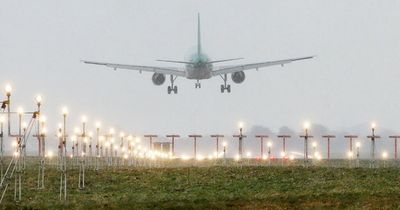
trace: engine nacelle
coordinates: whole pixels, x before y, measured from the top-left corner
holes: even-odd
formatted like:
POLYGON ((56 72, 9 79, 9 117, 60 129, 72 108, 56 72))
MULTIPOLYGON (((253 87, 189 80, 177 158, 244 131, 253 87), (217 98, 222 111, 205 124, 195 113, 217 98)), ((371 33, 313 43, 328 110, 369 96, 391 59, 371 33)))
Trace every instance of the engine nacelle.
POLYGON ((236 72, 231 74, 231 77, 232 81, 238 84, 242 83, 245 79, 245 73, 242 71, 238 72, 236 72))
POLYGON ((154 73, 152 77, 152 80, 153 84, 158 86, 163 84, 164 83, 166 78, 164 74, 156 73, 154 73))

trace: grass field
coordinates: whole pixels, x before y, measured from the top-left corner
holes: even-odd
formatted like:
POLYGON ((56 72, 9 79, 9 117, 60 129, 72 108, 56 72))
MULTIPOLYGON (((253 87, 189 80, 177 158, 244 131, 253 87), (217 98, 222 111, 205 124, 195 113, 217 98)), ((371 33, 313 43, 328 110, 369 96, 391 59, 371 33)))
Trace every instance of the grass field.
POLYGON ((86 179, 86 187, 83 191, 77 189, 78 170, 68 170, 68 198, 66 202, 59 200, 59 174, 55 168, 49 167, 46 171, 46 188, 41 190, 36 189, 37 181, 37 168, 31 167, 26 170, 24 178, 23 201, 18 203, 13 202, 13 186, 9 189, 0 209, 240 209, 324 209, 328 208, 367 209, 393 209, 400 208, 400 168, 381 168, 377 169, 357 168, 337 168, 315 167, 304 168, 299 166, 285 167, 262 167, 258 166, 228 167, 216 166, 214 167, 189 167, 169 168, 100 170, 102 171, 87 170, 86 179))

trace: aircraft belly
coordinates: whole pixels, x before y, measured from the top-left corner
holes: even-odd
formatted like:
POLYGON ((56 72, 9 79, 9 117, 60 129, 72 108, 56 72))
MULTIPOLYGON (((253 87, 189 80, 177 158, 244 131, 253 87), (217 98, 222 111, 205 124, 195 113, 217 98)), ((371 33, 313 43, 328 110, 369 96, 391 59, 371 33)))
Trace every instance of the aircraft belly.
POLYGON ((208 79, 212 77, 211 73, 212 72, 207 69, 188 69, 187 73, 187 79, 192 79, 197 80, 208 79))

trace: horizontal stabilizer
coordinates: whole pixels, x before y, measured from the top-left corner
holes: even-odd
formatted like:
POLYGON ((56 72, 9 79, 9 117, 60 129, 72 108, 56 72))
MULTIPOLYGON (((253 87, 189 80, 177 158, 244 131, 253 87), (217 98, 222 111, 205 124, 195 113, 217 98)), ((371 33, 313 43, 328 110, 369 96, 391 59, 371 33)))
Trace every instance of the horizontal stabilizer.
POLYGON ((234 59, 229 59, 221 60, 211 61, 207 63, 214 63, 225 62, 229 61, 240 60, 244 58, 232 58, 234 59))
POLYGON ((195 64, 191 62, 181 61, 166 60, 155 60, 158 61, 163 62, 174 63, 189 64, 195 64))

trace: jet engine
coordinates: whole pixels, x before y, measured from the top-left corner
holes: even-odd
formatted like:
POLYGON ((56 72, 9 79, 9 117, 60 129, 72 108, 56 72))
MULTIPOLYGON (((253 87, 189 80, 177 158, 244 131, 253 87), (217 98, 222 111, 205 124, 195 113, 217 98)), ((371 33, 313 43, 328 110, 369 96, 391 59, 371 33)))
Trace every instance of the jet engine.
POLYGON ((245 79, 245 73, 242 71, 238 72, 236 72, 231 74, 231 77, 232 81, 238 84, 242 83, 245 79))
POLYGON ((154 73, 152 77, 152 80, 153 84, 158 86, 163 84, 164 83, 166 78, 164 74, 156 73, 154 73))

